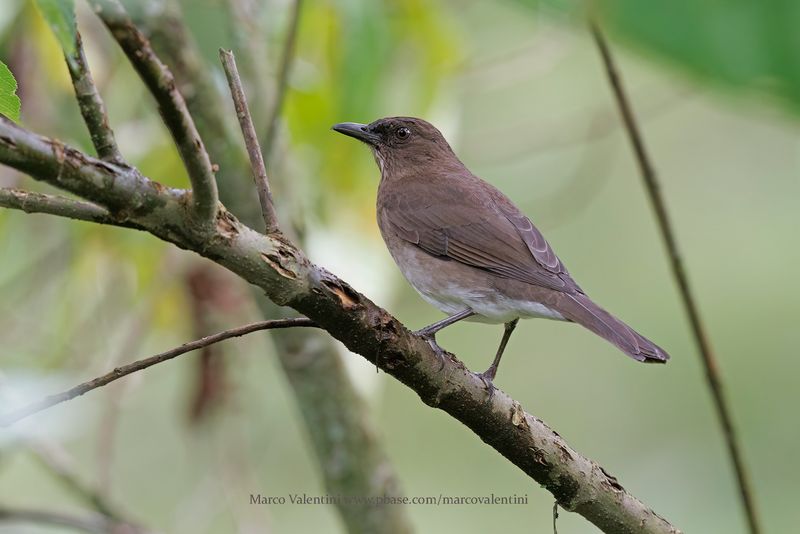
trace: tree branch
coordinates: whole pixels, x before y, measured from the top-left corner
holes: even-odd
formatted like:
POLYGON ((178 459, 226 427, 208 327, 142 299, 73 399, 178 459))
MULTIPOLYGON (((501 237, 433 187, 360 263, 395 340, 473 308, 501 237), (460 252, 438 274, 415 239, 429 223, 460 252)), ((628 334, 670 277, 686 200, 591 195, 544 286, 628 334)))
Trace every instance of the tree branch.
POLYGON ((170 189, 144 178, 136 169, 116 166, 91 157, 54 139, 38 136, 24 129, 6 117, 0 114, 0 159, 6 164, 39 180, 104 206, 124 220, 131 214, 136 214, 139 218, 169 205, 171 213, 180 206, 180 211, 186 212, 187 191, 170 189), (171 196, 172 203, 165 204, 164 198, 171 196))
POLYGON ((83 48, 81 35, 76 31, 75 51, 66 57, 66 61, 73 85, 77 102, 99 158, 105 161, 123 165, 124 161, 117 146, 113 131, 109 125, 106 109, 92 78, 83 48))
POLYGON ((64 457, 64 452, 40 442, 30 442, 29 451, 35 459, 57 479, 58 479, 69 492, 92 507, 96 512, 117 523, 139 526, 136 522, 126 519, 124 514, 111 503, 105 495, 83 482, 70 466, 64 457))
POLYGON ((232 52, 220 49, 219 54, 227 78, 235 108, 251 164, 253 177, 258 194, 265 226, 265 230, 267 234, 275 233, 279 229, 268 178, 261 150, 247 103, 246 97, 236 65, 235 57, 232 52))
POLYGON ((279 120, 282 112, 292 63, 294 58, 299 25, 304 0, 293 0, 291 14, 280 62, 279 72, 276 82, 275 97, 271 111, 267 121, 267 128, 264 140, 264 153, 269 162, 275 145, 279 120))
POLYGON ((29 213, 42 213, 84 221, 142 230, 141 226, 129 221, 115 219, 107 210, 95 204, 55 195, 51 195, 16 189, 0 188, 0 207, 20 210, 29 213))
POLYGON ((138 18, 133 20, 149 39, 156 53, 172 68, 178 90, 183 96, 202 138, 206 141, 210 159, 221 167, 219 196, 226 208, 251 227, 256 228, 261 220, 260 203, 249 178, 248 156, 239 141, 239 130, 236 123, 230 120, 226 97, 212 75, 212 70, 206 65, 194 39, 186 26, 178 2, 174 0, 157 0, 148 4, 148 9, 136 11, 138 18))
POLYGON ((193 211, 199 220, 206 223, 215 220, 218 201, 217 186, 211 162, 183 98, 177 89, 173 75, 167 67, 161 62, 152 49, 149 42, 133 23, 122 5, 116 0, 90 0, 93 9, 108 28, 155 99, 164 123, 172 136, 186 168, 192 185, 193 201, 193 211))
POLYGON ((751 533, 757 534, 761 531, 752 490, 733 421, 732 414, 725 397, 722 379, 710 340, 706 332, 685 270, 674 230, 671 224, 656 172, 647 151, 632 108, 630 104, 620 75, 602 30, 596 23, 592 23, 590 28, 603 61, 604 67, 636 158, 649 199, 654 210, 662 238, 668 253, 671 270, 679 289, 681 297, 705 371, 707 383, 712 395, 717 414, 736 475, 740 497, 751 533))
POLYGON ((488 399, 484 382, 454 357, 442 361, 424 340, 415 336, 396 319, 328 271, 311 263, 304 254, 282 235, 265 236, 245 226, 224 209, 219 211, 214 228, 200 228, 188 223, 179 192, 157 187, 141 176, 104 163, 47 138, 39 137, 6 120, 0 120, 0 162, 28 173, 100 203, 121 197, 126 190, 142 209, 133 213, 133 220, 158 237, 209 258, 262 289, 275 304, 289 306, 308 317, 352 351, 358 353, 415 391, 426 404, 441 409, 467 426, 482 439, 553 494, 562 509, 579 513, 604 531, 622 534, 677 533, 676 529, 633 496, 596 463, 578 453, 542 421, 525 412, 519 403, 500 390, 488 399), (61 169, 61 179, 53 180, 52 169, 61 169), (50 149, 59 145, 60 152, 50 149))
POLYGON ((297 327, 317 327, 314 322, 306 318, 284 319, 258 322, 227 330, 184 344, 180 346, 158 354, 117 368, 103 375, 73 387, 63 392, 49 396, 0 417, 0 425, 5 427, 37 413, 101 387, 126 376, 192 351, 234 337, 238 337, 261 330, 297 327))
POLYGON ((45 510, 14 508, 0 506, 0 522, 24 522, 66 527, 84 532, 96 534, 145 534, 147 531, 135 525, 121 523, 99 514, 92 514, 84 517, 45 510))

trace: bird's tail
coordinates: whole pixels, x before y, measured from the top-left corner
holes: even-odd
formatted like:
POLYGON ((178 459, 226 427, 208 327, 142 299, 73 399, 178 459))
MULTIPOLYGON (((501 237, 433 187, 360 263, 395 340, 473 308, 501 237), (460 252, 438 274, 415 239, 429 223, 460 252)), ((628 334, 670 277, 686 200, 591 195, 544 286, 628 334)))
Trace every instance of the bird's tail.
POLYGON ((669 355, 665 351, 602 308, 585 295, 579 293, 565 296, 560 303, 559 310, 566 318, 583 326, 612 343, 628 355, 638 361, 653 363, 664 363, 669 359, 669 355))

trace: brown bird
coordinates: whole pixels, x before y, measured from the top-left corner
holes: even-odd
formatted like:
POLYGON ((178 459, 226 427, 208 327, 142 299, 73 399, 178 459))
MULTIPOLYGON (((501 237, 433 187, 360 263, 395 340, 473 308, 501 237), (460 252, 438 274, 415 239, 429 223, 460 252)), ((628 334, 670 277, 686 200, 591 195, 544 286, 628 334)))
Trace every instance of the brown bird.
POLYGON ((541 317, 578 323, 612 343, 636 361, 664 363, 669 357, 667 353, 592 301, 572 278, 549 244, 526 216, 498 189, 472 174, 458 158, 440 132, 425 120, 407 117, 391 117, 377 120, 371 124, 343 123, 333 126, 334 130, 362 141, 370 146, 381 172, 377 198, 377 220, 383 239, 403 275, 425 300, 447 314, 446 318, 417 331, 441 357, 444 352, 435 341, 436 332, 462 319, 505 325, 505 331, 493 362, 481 376, 491 393, 493 380, 506 345, 520 318, 541 317))

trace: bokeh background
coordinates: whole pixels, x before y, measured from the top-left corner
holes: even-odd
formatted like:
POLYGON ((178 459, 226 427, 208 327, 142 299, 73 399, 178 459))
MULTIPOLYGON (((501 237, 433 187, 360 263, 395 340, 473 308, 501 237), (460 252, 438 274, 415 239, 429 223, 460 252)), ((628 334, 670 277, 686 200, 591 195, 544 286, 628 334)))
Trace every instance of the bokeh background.
MULTIPOLYGON (((519 325, 495 383, 564 436, 570 444, 617 476, 625 487, 686 532, 745 532, 734 479, 675 284, 594 44, 573 2, 458 0, 306 0, 284 107, 269 165, 283 219, 305 235, 310 258, 335 272, 414 329, 441 318, 403 280, 383 246, 373 217, 378 171, 366 148, 329 130, 333 123, 402 114, 424 117, 439 126, 470 170, 507 192, 544 232, 576 279, 594 298, 668 350, 673 358, 666 367, 639 366, 592 334, 572 325, 532 319, 519 325)), ((792 532, 800 522, 798 495, 800 284, 797 280, 800 185, 800 43, 797 38, 800 9, 791 1, 711 3, 676 1, 660 4, 619 0, 594 6, 607 28, 663 186, 696 296, 717 351, 766 532, 792 532)), ((188 355, 76 399, 0 433, 0 504, 78 512, 86 507, 42 465, 41 448, 67 461, 80 476, 149 527, 172 533, 343 531, 333 506, 250 505, 248 495, 324 494, 315 456, 267 334, 259 333, 221 345, 208 393, 198 385, 198 355, 188 355)), ((10 408, 196 337, 199 320, 220 330, 258 318, 249 290, 223 272, 203 270, 204 261, 145 234, 0 209, 0 408, 10 408)), ((550 532, 552 497, 456 421, 422 404, 413 393, 360 358, 341 351, 407 496, 526 495, 527 506, 409 506, 406 510, 418 532, 550 532)), ((275 96, 274 83, 291 10, 287 1, 183 0, 183 14, 206 67, 222 94, 226 91, 216 49, 233 47, 248 74, 249 102, 262 126, 275 96)), ((32 1, 1 0, 0 57, 18 77, 24 126, 91 151, 57 42, 32 1)), ((94 75, 107 104, 122 151, 146 175, 172 186, 187 186, 186 175, 146 92, 97 19, 78 1, 78 19, 94 75)), ((479 324, 458 324, 440 334, 440 343, 478 371, 489 364, 503 329, 479 324)), ((0 185, 48 191, 25 176, 0 167, 0 185)), ((596 532, 581 516, 560 514, 559 533, 596 532)), ((143 20, 160 10, 160 1, 126 3, 143 20)), ((59 529, 0 523, 0 532, 55 532, 59 529)))

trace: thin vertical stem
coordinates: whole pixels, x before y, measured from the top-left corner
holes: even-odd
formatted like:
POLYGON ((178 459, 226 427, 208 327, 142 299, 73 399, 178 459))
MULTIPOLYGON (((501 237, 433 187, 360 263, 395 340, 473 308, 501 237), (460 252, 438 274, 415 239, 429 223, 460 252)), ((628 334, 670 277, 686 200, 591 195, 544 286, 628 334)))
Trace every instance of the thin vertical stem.
POLYGON ((113 132, 109 124, 106 108, 95 85, 85 56, 80 33, 76 32, 75 49, 66 59, 67 64, 80 110, 89 131, 91 139, 99 158, 117 164, 123 164, 124 160, 118 149, 113 132))
POLYGON ((294 0, 288 29, 282 53, 276 85, 275 98, 267 123, 267 128, 264 140, 264 154, 269 162, 276 141, 278 124, 283 107, 292 63, 295 51, 303 0, 294 0))
POLYGON ((275 212, 267 174, 261 150, 247 103, 246 97, 237 68, 235 58, 232 52, 220 49, 219 54, 227 78, 235 108, 242 132, 249 157, 262 211, 266 234, 271 234, 278 231, 278 224, 275 212))
POLYGON ((736 476, 741 500, 751 534, 761 533, 752 490, 730 410, 726 399, 722 380, 710 341, 702 322, 696 300, 692 293, 674 232, 660 188, 656 172, 645 147, 644 141, 627 96, 622 80, 607 42, 600 28, 595 22, 590 27, 601 57, 639 167, 650 202, 655 212, 659 228, 668 253, 671 269, 678 286, 682 300, 705 371, 706 380, 710 390, 736 476))

